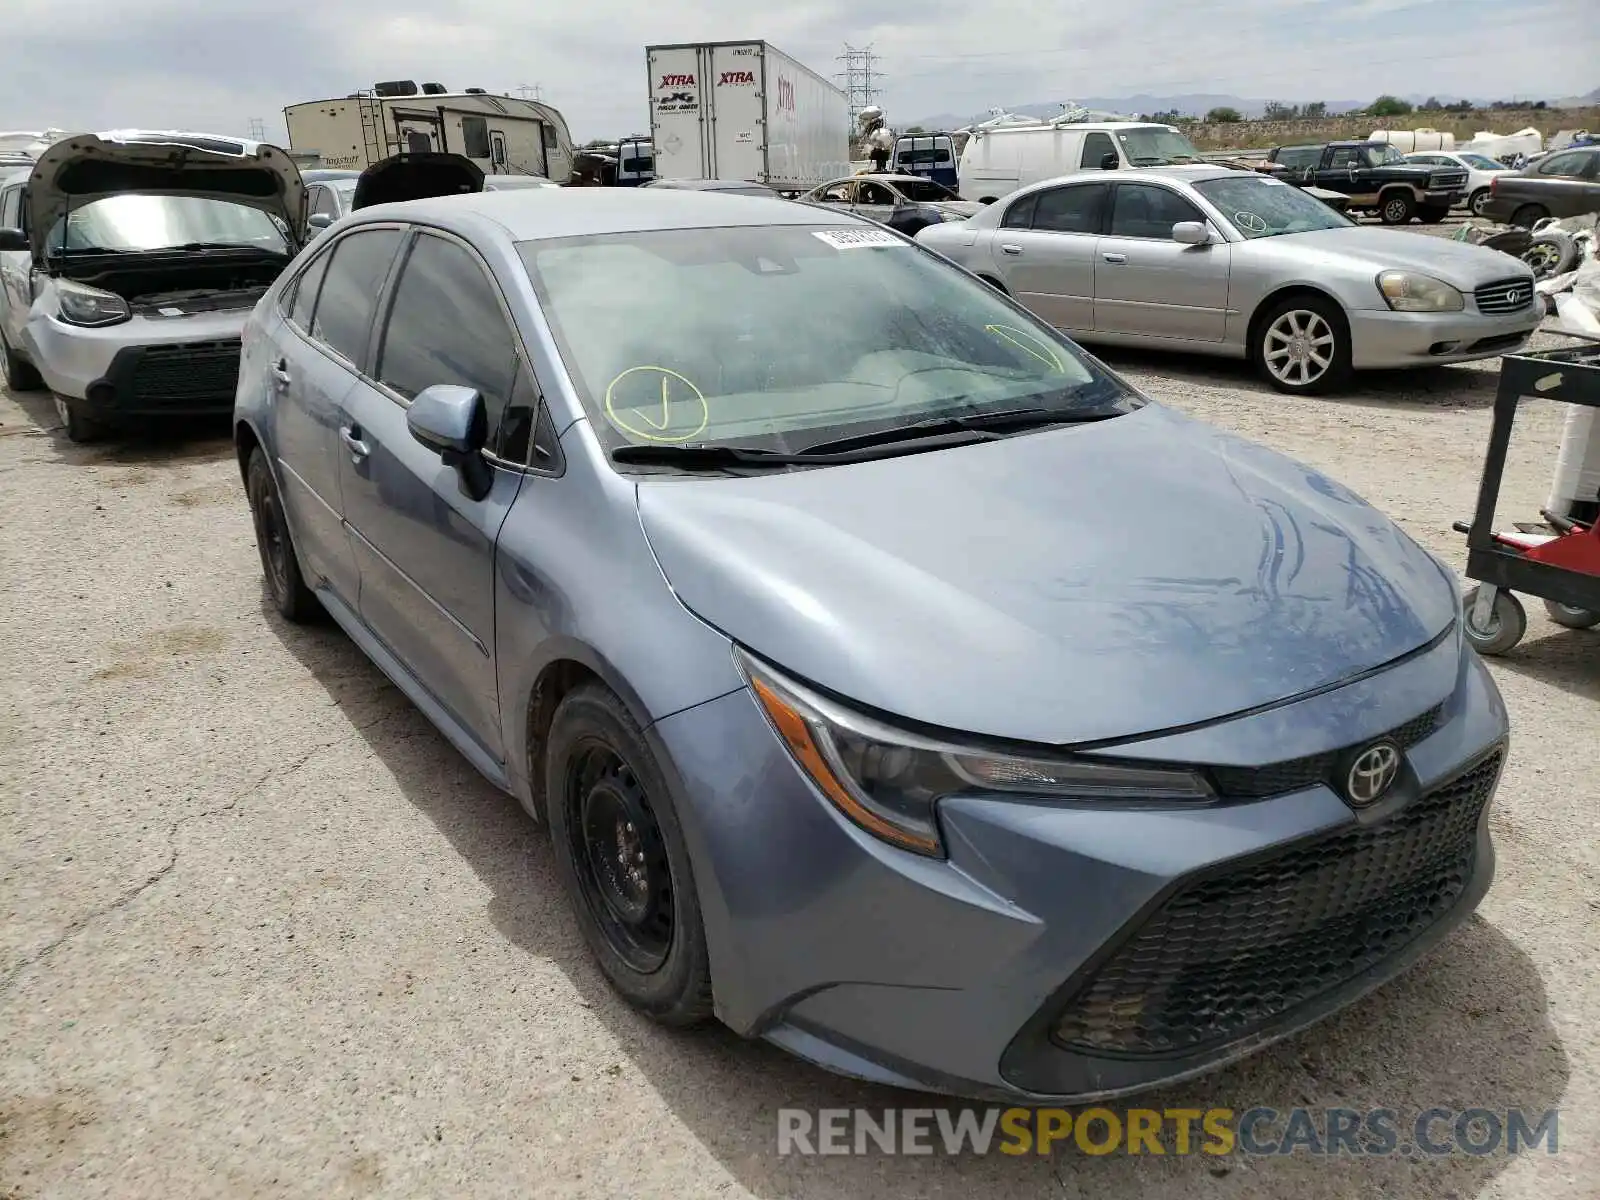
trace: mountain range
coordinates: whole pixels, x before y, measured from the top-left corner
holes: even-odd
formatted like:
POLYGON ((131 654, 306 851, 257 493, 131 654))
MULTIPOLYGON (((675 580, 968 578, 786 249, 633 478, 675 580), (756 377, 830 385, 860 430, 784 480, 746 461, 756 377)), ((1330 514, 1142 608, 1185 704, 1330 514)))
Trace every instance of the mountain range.
MULTIPOLYGON (((1234 108, 1247 118, 1260 117, 1270 101, 1223 94, 1200 94, 1158 95, 1142 93, 1118 97, 1072 97, 1073 102, 1090 109, 1129 114, 1147 114, 1175 111, 1182 115, 1200 117, 1218 106, 1234 108)), ((986 119, 992 114, 985 112, 962 115, 945 112, 907 122, 928 129, 953 129, 986 119)), ((1600 105, 1600 87, 1585 95, 1564 97, 1514 97, 1531 103, 1542 98, 1552 108, 1578 108, 1600 105)), ((1467 100, 1478 106, 1487 106, 1493 99, 1440 93, 1413 93, 1398 97, 1418 106, 1431 98, 1448 105, 1467 100)), ((1042 117, 1054 116, 1062 110, 1063 102, 1008 105, 1005 111, 1019 115, 1042 117)), ((1329 115, 1360 109, 1371 103, 1371 98, 1363 100, 1326 99, 1326 110, 1329 115)))

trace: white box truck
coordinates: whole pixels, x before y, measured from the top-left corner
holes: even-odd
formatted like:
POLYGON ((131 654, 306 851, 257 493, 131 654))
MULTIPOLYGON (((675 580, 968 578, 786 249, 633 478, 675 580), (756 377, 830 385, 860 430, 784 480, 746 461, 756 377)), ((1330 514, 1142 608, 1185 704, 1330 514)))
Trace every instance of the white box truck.
POLYGON ((656 177, 664 179, 727 179, 759 181, 783 192, 799 192, 852 173, 849 159, 850 115, 847 95, 829 81, 762 40, 648 46, 646 52, 656 177))
POLYGON ((322 167, 360 170, 397 152, 445 151, 469 156, 486 174, 527 174, 566 182, 572 172, 574 148, 566 122, 558 110, 542 102, 494 94, 473 87, 456 94, 435 83, 392 81, 341 98, 307 101, 283 109, 292 152, 314 154, 322 167))

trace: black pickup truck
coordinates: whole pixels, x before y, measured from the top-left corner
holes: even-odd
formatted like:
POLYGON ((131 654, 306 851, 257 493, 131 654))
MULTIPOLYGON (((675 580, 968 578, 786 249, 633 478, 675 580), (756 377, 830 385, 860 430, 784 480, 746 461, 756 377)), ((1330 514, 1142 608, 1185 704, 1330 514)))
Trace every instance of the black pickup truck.
POLYGON ((1411 163, 1391 145, 1379 142, 1334 142, 1322 144, 1280 147, 1271 150, 1266 170, 1288 182, 1319 187, 1348 195, 1351 209, 1378 215, 1385 224, 1403 225, 1418 217, 1427 224, 1441 222, 1451 207, 1462 200, 1467 180, 1466 170, 1411 163))

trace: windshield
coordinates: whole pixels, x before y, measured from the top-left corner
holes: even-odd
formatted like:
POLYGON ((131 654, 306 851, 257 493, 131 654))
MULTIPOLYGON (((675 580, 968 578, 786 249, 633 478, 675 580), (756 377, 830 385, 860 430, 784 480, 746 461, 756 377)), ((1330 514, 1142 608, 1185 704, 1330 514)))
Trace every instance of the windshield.
POLYGON ((956 193, 944 186, 930 180, 903 180, 897 179, 893 185, 909 200, 918 202, 949 201, 958 199, 956 193))
POLYGON ((1172 129, 1158 126, 1151 126, 1119 131, 1116 136, 1123 146, 1128 161, 1137 166, 1202 161, 1198 151, 1184 135, 1172 129))
MULTIPOLYGON (((130 252, 162 250, 193 244, 246 247, 287 254, 289 249, 281 224, 265 212, 232 202, 193 196, 123 194, 94 201, 72 211, 65 221, 65 249, 66 253, 97 251, 130 252)), ((63 250, 63 220, 56 221, 46 242, 49 254, 60 254, 63 250)))
POLYGON ((1351 226, 1353 222, 1298 187, 1264 176, 1242 173, 1236 175, 1194 183, 1195 190, 1219 210, 1232 227, 1248 239, 1252 239, 1351 226))
POLYGON ((1459 159, 1471 168, 1482 170, 1492 170, 1496 171, 1504 169, 1503 165, 1485 156, 1476 154, 1462 154, 1459 159))
POLYGON ((356 191, 358 180, 351 179, 334 181, 326 185, 332 188, 339 198, 341 210, 348 210, 356 191))
POLYGON ((1052 329, 1013 308, 984 285, 886 230, 859 224, 844 228, 784 226, 689 229, 553 239, 520 244, 520 252, 566 365, 596 431, 606 446, 716 444, 793 452, 820 441, 889 429, 932 418, 1041 406, 1075 415, 1124 413, 1144 403, 1052 329))

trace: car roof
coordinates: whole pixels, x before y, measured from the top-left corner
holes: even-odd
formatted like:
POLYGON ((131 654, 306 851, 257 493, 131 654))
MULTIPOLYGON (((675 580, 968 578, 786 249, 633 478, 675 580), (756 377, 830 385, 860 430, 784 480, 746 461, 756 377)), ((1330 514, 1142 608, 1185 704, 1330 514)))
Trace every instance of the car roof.
POLYGON ((757 188, 769 191, 773 190, 768 185, 758 181, 725 179, 659 179, 651 181, 649 186, 670 190, 694 190, 707 191, 757 188))
POLYGON ((306 182, 324 182, 343 179, 359 179, 361 172, 355 170, 322 168, 311 168, 301 171, 302 180, 306 182))
POLYGON ((449 228, 493 224, 517 241, 662 230, 783 225, 807 226, 838 223, 869 225, 873 222, 844 213, 830 213, 822 220, 814 209, 775 197, 719 196, 697 189, 647 188, 531 188, 463 194, 371 206, 360 211, 366 220, 419 220, 449 228))

